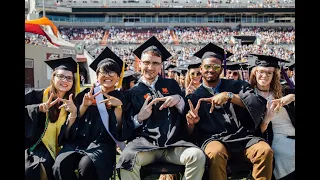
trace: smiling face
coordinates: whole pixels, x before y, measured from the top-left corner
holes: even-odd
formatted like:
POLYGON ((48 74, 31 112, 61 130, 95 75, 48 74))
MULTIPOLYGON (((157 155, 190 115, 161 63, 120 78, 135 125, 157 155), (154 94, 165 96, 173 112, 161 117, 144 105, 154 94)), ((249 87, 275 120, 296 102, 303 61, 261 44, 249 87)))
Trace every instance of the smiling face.
POLYGON ((195 84, 196 84, 200 82, 201 78, 200 68, 193 68, 189 70, 189 72, 190 78, 194 85, 195 84))
POLYGON ((119 78, 119 77, 116 72, 112 71, 107 72, 103 71, 102 70, 101 68, 98 74, 97 81, 98 79, 99 84, 106 88, 112 88, 116 86, 114 85, 118 82, 119 78))
POLYGON ((239 75, 238 70, 227 70, 226 77, 228 79, 239 80, 239 75))
POLYGON ((151 52, 146 52, 142 54, 140 64, 142 75, 147 81, 151 81, 152 82, 157 76, 160 73, 161 69, 162 62, 161 57, 158 56, 151 52))
POLYGON ((209 83, 213 83, 218 81, 219 79, 220 74, 222 73, 221 60, 218 59, 213 57, 210 57, 203 60, 202 59, 202 63, 200 67, 200 71, 204 80, 208 82, 209 83))
POLYGON ((263 67, 260 66, 256 67, 256 72, 255 70, 256 75, 256 79, 258 86, 264 87, 268 87, 269 89, 270 85, 270 84, 272 80, 272 78, 274 74, 275 68, 273 67, 263 67))
POLYGON ((54 86, 58 91, 62 92, 66 92, 70 90, 72 88, 74 81, 73 73, 72 72, 67 70, 63 70, 59 69, 54 72, 54 76, 52 81, 54 86))

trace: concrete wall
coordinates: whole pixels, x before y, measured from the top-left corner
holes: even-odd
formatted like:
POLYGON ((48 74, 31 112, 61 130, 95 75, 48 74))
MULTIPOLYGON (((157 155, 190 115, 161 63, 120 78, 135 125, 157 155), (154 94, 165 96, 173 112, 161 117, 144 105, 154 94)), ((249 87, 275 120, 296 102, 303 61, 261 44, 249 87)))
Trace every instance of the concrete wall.
POLYGON ((48 86, 50 82, 50 78, 49 80, 47 74, 53 72, 48 72, 49 66, 43 61, 47 60, 48 53, 51 54, 56 54, 60 57, 64 57, 61 49, 45 47, 42 46, 25 44, 25 58, 32 59, 33 59, 34 69, 34 88, 44 88, 48 86))

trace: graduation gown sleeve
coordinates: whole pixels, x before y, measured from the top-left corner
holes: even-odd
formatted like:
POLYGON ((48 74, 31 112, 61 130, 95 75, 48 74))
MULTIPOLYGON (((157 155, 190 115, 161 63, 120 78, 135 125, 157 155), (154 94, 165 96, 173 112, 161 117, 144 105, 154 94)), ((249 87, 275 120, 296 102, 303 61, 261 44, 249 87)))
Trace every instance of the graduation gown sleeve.
POLYGON ((237 88, 234 88, 239 90, 237 94, 239 95, 242 101, 246 108, 241 110, 249 113, 251 118, 240 118, 241 122, 242 120, 243 125, 250 129, 253 128, 255 129, 259 127, 259 125, 263 118, 264 113, 266 110, 266 100, 261 96, 255 93, 253 88, 252 88, 250 84, 244 81, 237 81, 235 87, 237 88), (251 126, 254 125, 254 127, 251 126))
POLYGON ((40 137, 44 130, 46 116, 45 113, 40 112, 39 110, 39 106, 42 102, 43 92, 45 90, 41 89, 42 90, 32 89, 34 90, 30 90, 25 93, 25 148, 28 148, 35 144, 36 142, 40 137))

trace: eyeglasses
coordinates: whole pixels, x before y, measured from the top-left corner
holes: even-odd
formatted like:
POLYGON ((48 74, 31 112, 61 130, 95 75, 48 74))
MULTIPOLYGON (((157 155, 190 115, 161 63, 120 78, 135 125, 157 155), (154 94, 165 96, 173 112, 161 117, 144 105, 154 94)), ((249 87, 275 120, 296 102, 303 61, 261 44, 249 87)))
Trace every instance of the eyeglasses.
POLYGON ((108 77, 106 76, 113 77, 116 75, 116 72, 113 71, 105 72, 102 71, 98 73, 102 76, 108 77))
POLYGON ((62 74, 56 74, 56 77, 60 80, 64 80, 65 79, 69 82, 73 82, 73 77, 71 76, 66 76, 62 74))
POLYGON ((274 72, 268 71, 258 70, 256 71, 258 75, 263 75, 264 73, 267 77, 271 77, 272 76, 274 72))
POLYGON ((207 64, 203 65, 203 68, 208 71, 209 70, 212 68, 214 71, 220 71, 221 69, 221 65, 216 64, 212 65, 207 64))
POLYGON ((199 72, 192 72, 189 74, 193 77, 196 77, 201 75, 201 73, 199 72))
POLYGON ((153 66, 158 66, 162 63, 160 62, 154 62, 146 61, 142 61, 142 63, 146 66, 152 65, 153 66))
POLYGON ((238 76, 238 72, 236 72, 228 71, 228 74, 231 75, 232 74, 234 76, 238 76))

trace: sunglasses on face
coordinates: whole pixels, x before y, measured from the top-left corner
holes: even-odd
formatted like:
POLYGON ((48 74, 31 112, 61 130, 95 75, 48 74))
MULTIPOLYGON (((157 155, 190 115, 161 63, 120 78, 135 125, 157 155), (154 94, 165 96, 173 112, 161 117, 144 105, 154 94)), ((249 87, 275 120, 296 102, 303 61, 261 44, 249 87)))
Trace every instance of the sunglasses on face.
POLYGON ((143 65, 147 66, 151 65, 152 66, 158 66, 162 63, 160 62, 154 62, 146 61, 142 61, 143 65))
POLYGON ((215 71, 220 71, 221 69, 221 65, 215 64, 212 65, 206 64, 202 66, 204 67, 203 68, 207 71, 211 69, 213 69, 215 71))
POLYGON ((269 71, 257 70, 257 72, 256 70, 257 74, 262 76, 264 73, 267 77, 271 77, 272 76, 274 72, 269 71))
POLYGON ((199 72, 192 72, 189 74, 193 77, 201 76, 201 73, 199 72))
POLYGON ((117 74, 115 73, 117 72, 111 71, 107 72, 99 72, 100 75, 105 77, 110 76, 108 77, 113 77, 117 74))
POLYGON ((228 74, 231 75, 232 74, 234 76, 238 76, 238 72, 236 72, 228 71, 228 74))
POLYGON ((73 82, 73 77, 71 76, 66 76, 62 74, 56 74, 56 77, 60 80, 64 80, 65 79, 69 82, 73 82))

